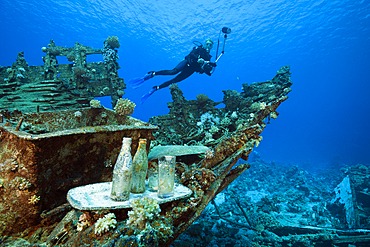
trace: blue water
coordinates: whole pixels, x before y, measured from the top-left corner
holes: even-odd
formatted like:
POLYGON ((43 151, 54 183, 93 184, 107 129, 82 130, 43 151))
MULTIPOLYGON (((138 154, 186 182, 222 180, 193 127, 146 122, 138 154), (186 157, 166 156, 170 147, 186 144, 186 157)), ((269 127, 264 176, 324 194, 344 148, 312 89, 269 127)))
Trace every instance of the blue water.
MULTIPOLYGON (((227 38, 224 56, 220 59, 216 72, 211 76, 195 74, 178 85, 187 99, 193 99, 201 92, 216 101, 222 100, 222 90, 233 89, 240 91, 242 84, 270 80, 281 66, 291 65, 293 86, 290 98, 277 109, 281 115, 261 134, 264 138, 257 150, 264 159, 298 164, 309 163, 313 166, 322 166, 335 160, 347 164, 370 164, 370 60, 370 1, 350 0, 268 0, 196 0, 181 1, 129 0, 82 1, 42 0, 36 1, 0 0, 1 17, 0 66, 9 66, 14 62, 19 51, 23 51, 28 65, 43 65, 41 47, 46 46, 52 38, 58 46, 72 47, 77 40, 81 44, 102 49, 104 40, 109 36, 118 36, 121 42, 119 75, 127 82, 130 78, 141 76, 151 70, 171 69, 189 53, 193 46, 192 40, 203 41, 209 37, 216 41, 223 26, 231 27, 232 31, 227 38)), ((152 116, 168 114, 167 102, 173 101, 167 88, 154 93, 144 105, 139 105, 141 96, 153 86, 161 84, 168 78, 158 76, 148 81, 138 90, 127 88, 125 96, 138 104, 133 116, 146 121, 152 116)), ((87 62, 101 61, 102 57, 94 54, 87 62)), ((59 63, 67 63, 66 59, 59 59, 59 63)), ((105 105, 110 107, 109 100, 104 100, 105 105)))

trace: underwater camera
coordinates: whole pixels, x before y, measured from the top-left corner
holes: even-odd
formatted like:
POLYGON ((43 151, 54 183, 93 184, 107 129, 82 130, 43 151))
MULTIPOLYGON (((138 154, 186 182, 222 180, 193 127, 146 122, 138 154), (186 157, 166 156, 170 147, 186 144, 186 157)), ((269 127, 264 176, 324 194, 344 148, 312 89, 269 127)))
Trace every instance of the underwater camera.
POLYGON ((216 63, 206 62, 205 62, 202 67, 204 71, 207 75, 211 75, 213 72, 216 66, 217 66, 216 63))

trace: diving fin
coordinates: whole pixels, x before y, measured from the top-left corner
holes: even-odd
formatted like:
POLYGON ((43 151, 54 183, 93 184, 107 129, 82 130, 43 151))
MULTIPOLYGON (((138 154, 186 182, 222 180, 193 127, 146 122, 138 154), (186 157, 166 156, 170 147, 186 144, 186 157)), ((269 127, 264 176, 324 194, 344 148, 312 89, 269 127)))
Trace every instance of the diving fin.
POLYGON ((144 82, 145 81, 149 79, 154 77, 154 72, 150 71, 152 72, 147 73, 144 77, 138 78, 139 77, 131 79, 128 82, 133 89, 136 89, 140 87, 144 82))
POLYGON ((155 91, 157 91, 159 88, 156 86, 154 86, 150 91, 142 96, 141 100, 140 104, 141 102, 141 106, 155 91))

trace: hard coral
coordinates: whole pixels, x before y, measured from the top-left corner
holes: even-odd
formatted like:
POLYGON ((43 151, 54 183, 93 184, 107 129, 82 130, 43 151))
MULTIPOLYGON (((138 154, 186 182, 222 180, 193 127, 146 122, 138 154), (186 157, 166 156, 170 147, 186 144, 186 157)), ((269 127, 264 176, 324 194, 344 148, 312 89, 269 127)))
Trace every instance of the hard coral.
POLYGON ((71 53, 67 55, 66 56, 67 60, 71 62, 73 62, 76 58, 75 54, 71 53))
POLYGON ((210 149, 207 149, 205 153, 205 157, 206 159, 210 159, 214 157, 214 149, 213 151, 210 147, 210 149))
POLYGON ((48 47, 47 50, 49 53, 50 54, 54 56, 56 56, 60 55, 61 51, 60 52, 59 48, 52 46, 50 47, 48 47))
POLYGON ((272 117, 270 118, 276 119, 278 117, 278 113, 274 111, 275 112, 271 112, 270 116, 272 117))
POLYGON ((91 225, 88 215, 86 213, 82 213, 84 214, 81 214, 79 218, 79 222, 77 224, 77 231, 81 231, 90 226, 91 226, 91 225))
POLYGON ((75 66, 77 67, 73 67, 72 70, 74 74, 78 77, 80 77, 86 74, 87 72, 88 71, 84 68, 80 66, 75 66))
POLYGON ((258 111, 261 110, 261 104, 259 102, 255 102, 251 105, 251 109, 254 111, 258 111))
POLYGON ((136 106, 133 102, 127 99, 119 99, 117 102, 116 107, 115 105, 114 109, 118 114, 123 116, 132 115, 136 106))
POLYGON ((15 177, 14 179, 10 181, 10 186, 14 188, 16 188, 20 190, 25 190, 31 187, 32 185, 26 178, 22 177, 15 177))
POLYGON ((111 48, 109 48, 109 45, 105 45, 105 49, 104 47, 102 51, 103 53, 103 59, 106 63, 113 62, 114 62, 119 59, 119 57, 116 50, 115 50, 111 48))
POLYGON ((119 38, 116 36, 110 36, 106 39, 106 43, 112 47, 110 48, 118 48, 120 47, 119 38))
POLYGON ((110 228, 114 229, 116 227, 117 223, 114 213, 110 213, 99 219, 95 224, 94 229, 94 233, 98 235, 100 235, 110 230, 110 228))
POLYGON ((39 202, 40 198, 40 196, 34 195, 30 197, 29 200, 29 204, 37 204, 39 202))
POLYGON ((18 167, 18 164, 16 160, 14 159, 6 159, 4 162, 3 166, 5 171, 16 171, 18 167))
POLYGON ((82 117, 82 113, 80 111, 76 111, 74 114, 75 117, 77 118, 81 118, 82 117))
POLYGON ((207 95, 203 94, 198 94, 196 97, 199 103, 201 104, 205 103, 209 99, 207 95))
POLYGON ((99 100, 96 100, 94 99, 90 101, 90 107, 93 108, 101 108, 102 106, 99 100))
POLYGON ((157 201, 153 199, 145 197, 141 198, 131 201, 131 205, 133 209, 132 211, 128 212, 129 218, 127 222, 127 225, 131 225, 138 229, 142 230, 145 229, 147 223, 158 217, 159 214, 161 210, 157 201))

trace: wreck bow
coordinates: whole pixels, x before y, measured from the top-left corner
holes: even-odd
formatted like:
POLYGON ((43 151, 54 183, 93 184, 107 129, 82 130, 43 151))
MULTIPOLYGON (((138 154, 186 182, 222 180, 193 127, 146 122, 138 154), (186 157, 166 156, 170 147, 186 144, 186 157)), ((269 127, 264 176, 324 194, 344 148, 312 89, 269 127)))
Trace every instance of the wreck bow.
MULTIPOLYGON (((253 95, 258 93, 259 100, 249 101, 248 97, 239 98, 239 105, 246 101, 251 102, 249 110, 245 109, 243 115, 248 117, 242 121, 239 121, 235 131, 226 133, 212 143, 217 143, 212 149, 212 154, 204 158, 194 166, 181 174, 181 178, 179 182, 188 187, 194 192, 194 196, 185 202, 174 202, 162 211, 173 223, 174 234, 172 238, 167 239, 163 246, 168 246, 195 221, 214 197, 246 170, 251 167, 247 163, 234 166, 240 158, 247 161, 249 155, 255 146, 258 146, 262 138, 261 134, 266 126, 266 121, 272 118, 276 118, 278 114, 276 110, 280 104, 288 98, 286 95, 291 89, 289 66, 285 66, 280 69, 275 77, 270 81, 256 85, 244 85, 244 87, 258 91, 258 88, 263 89, 270 88, 267 92, 262 90, 258 92, 254 92, 253 95), (259 108, 252 107, 253 103, 258 103, 259 108), (260 96, 263 91, 264 95, 260 96)), ((177 87, 172 86, 171 91, 174 100, 173 104, 190 105, 195 102, 188 102, 183 98, 179 98, 182 94, 177 87)), ((182 115, 178 116, 176 110, 171 108, 169 115, 173 114, 172 119, 183 119, 185 114, 192 113, 186 111, 187 107, 183 107, 182 115)), ((161 124, 157 119, 151 119, 151 123, 161 124)), ((212 102, 210 105, 214 108, 216 104, 212 102)), ((216 116, 217 114, 213 108, 212 111, 216 116)), ((163 133, 157 133, 160 138, 163 133)), ((245 92, 246 95, 252 92, 245 92)), ((230 105, 226 103, 226 108, 230 105)))

